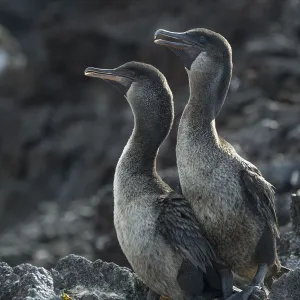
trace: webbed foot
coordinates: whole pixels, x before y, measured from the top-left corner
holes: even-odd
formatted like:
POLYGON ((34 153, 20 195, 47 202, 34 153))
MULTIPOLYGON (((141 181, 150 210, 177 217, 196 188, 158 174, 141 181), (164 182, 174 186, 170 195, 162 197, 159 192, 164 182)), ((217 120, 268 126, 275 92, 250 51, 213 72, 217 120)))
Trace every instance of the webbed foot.
POLYGON ((236 293, 228 298, 225 298, 225 300, 266 300, 267 298, 267 296, 264 290, 259 286, 249 285, 247 288, 240 292, 236 293))

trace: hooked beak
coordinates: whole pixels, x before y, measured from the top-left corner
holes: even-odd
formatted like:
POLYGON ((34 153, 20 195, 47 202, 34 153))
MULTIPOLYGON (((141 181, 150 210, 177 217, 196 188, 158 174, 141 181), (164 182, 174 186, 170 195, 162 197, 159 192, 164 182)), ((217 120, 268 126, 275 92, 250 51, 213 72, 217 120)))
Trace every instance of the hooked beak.
POLYGON ((106 80, 122 83, 122 79, 126 76, 122 76, 114 69, 103 69, 91 67, 89 67, 85 69, 84 75, 91 77, 102 78, 100 79, 106 80))
POLYGON ((91 67, 89 67, 85 69, 84 75, 91 77, 99 78, 102 79, 118 89, 123 95, 127 95, 126 94, 134 80, 134 79, 124 74, 124 69, 123 71, 116 69, 103 69, 91 67))
POLYGON ((160 29, 155 32, 154 37, 154 43, 161 45, 167 46, 168 47, 182 50, 183 49, 197 46, 197 44, 190 40, 188 36, 187 36, 185 32, 179 33, 167 31, 167 30, 160 29))

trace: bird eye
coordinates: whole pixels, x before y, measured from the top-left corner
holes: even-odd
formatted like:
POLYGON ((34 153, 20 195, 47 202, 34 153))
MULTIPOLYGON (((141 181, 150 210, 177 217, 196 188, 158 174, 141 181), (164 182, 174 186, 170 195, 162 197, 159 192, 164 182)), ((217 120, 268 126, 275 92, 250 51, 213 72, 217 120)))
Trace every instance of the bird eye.
POLYGON ((201 35, 198 39, 198 42, 202 44, 205 44, 207 41, 206 37, 202 36, 201 35))
POLYGON ((197 44, 202 45, 206 44, 208 40, 207 39, 204 35, 199 34, 199 32, 190 32, 190 36, 192 40, 193 41, 197 44))

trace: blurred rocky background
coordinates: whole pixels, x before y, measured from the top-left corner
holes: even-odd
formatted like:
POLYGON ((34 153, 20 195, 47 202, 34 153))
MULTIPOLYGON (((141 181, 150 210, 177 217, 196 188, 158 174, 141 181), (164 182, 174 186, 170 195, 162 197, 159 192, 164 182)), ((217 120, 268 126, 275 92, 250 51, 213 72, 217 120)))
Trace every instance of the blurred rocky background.
POLYGON ((300 188, 300 0, 231 0, 205 1, 153 0, 149 1, 67 0, 56 1, 38 0, 0 0, 0 260, 14 266, 25 261, 48 268, 55 265, 58 259, 71 253, 78 254, 92 260, 99 258, 126 266, 127 262, 118 245, 113 227, 113 212, 112 183, 115 166, 133 126, 130 108, 120 94, 102 81, 84 77, 83 72, 87 66, 112 68, 131 60, 144 61, 157 67, 166 75, 174 95, 177 120, 171 134, 159 152, 158 167, 161 174, 175 189, 177 184, 175 161, 175 149, 177 124, 188 97, 187 77, 179 60, 168 50, 153 43, 153 34, 158 27, 178 32, 197 27, 205 27, 221 33, 228 39, 233 48, 234 70, 229 96, 217 121, 219 133, 233 143, 239 153, 258 166, 269 181, 276 187, 278 215, 283 234, 290 229, 290 194, 300 188))

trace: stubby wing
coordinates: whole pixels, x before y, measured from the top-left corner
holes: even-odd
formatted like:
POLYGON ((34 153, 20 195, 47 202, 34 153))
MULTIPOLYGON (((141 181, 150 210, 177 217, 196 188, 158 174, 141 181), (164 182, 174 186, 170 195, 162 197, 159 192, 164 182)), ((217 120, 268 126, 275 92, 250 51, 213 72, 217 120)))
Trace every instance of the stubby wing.
POLYGON ((241 171, 241 177, 244 184, 245 190, 247 196, 251 202, 250 204, 255 208, 257 208, 258 212, 261 214, 272 231, 279 237, 278 221, 277 220, 275 204, 275 196, 274 187, 263 178, 261 174, 257 169, 252 167, 241 171))
POLYGON ((183 259, 187 259, 195 266, 206 272, 206 267, 211 266, 215 256, 213 251, 207 239, 202 235, 200 226, 187 200, 182 196, 174 192, 172 192, 166 195, 162 195, 158 200, 160 210, 160 214, 158 218, 158 223, 157 230, 171 246, 176 251, 181 255, 183 259))

